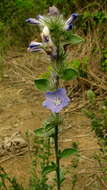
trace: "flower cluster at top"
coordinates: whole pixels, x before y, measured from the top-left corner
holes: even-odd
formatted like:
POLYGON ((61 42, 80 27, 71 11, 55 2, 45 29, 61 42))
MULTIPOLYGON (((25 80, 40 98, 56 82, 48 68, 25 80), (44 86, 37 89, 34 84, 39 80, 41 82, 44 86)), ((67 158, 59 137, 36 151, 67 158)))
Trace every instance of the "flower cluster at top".
POLYGON ((29 44, 28 51, 31 52, 45 51, 46 53, 52 57, 56 57, 57 55, 56 56, 57 52, 57 49, 54 43, 51 38, 50 30, 48 24, 50 20, 58 17, 60 18, 60 21, 62 18, 63 32, 64 31, 68 31, 72 29, 73 27, 73 23, 76 18, 77 18, 78 14, 75 13, 71 14, 71 16, 67 19, 69 20, 64 21, 64 18, 63 20, 62 17, 62 15, 59 15, 59 13, 58 9, 54 6, 50 7, 49 6, 49 11, 48 16, 45 16, 39 15, 35 18, 30 18, 26 19, 26 22, 31 24, 38 25, 40 29, 41 33, 41 36, 42 42, 39 42, 33 41, 29 44))
MULTIPOLYGON (((26 22, 31 24, 38 25, 40 29, 42 42, 39 42, 33 41, 29 44, 28 51, 31 52, 45 51, 51 58, 53 60, 58 60, 58 57, 62 49, 59 49, 60 40, 61 42, 63 39, 62 37, 66 32, 68 36, 68 31, 70 31, 73 27, 73 23, 75 19, 76 19, 78 15, 75 13, 71 14, 71 15, 66 21, 64 20, 62 15, 59 14, 59 10, 54 6, 50 7, 49 8, 49 12, 47 16, 38 15, 36 18, 32 18, 26 19, 26 22)), ((54 113, 59 113, 63 108, 69 104, 70 100, 67 96, 66 91, 64 88, 57 88, 59 87, 57 84, 54 91, 50 91, 45 94, 46 98, 47 99, 43 102, 43 106, 47 108, 53 112, 54 113)), ((57 81, 57 76, 55 72, 55 70, 52 74, 52 79, 56 85, 56 83, 55 80, 57 81)), ((62 60, 60 56, 60 65, 63 59, 63 55, 62 58, 62 60)), ((58 68, 58 63, 57 66, 58 68)))

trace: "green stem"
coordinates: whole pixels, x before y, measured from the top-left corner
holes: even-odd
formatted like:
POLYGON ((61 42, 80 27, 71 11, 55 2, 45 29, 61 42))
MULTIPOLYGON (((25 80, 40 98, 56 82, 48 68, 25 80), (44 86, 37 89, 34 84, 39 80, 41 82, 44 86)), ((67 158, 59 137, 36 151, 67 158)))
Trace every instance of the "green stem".
POLYGON ((49 160, 50 152, 50 138, 48 138, 47 143, 48 147, 47 145, 47 157, 48 155, 47 160, 47 166, 49 164, 49 160))
POLYGON ((54 138, 55 144, 55 149, 56 163, 56 169, 57 183, 57 190, 61 190, 60 181, 60 167, 59 154, 58 141, 58 126, 55 126, 55 134, 54 138))
MULTIPOLYGON (((57 190, 61 190, 60 181, 60 166, 59 153, 58 138, 58 125, 56 125, 55 128, 54 142, 55 144, 55 150, 56 164, 56 177, 57 179, 56 178, 57 182, 57 190)), ((59 40, 57 46, 56 44, 57 48, 57 57, 56 64, 58 68, 59 60, 59 50, 60 52, 59 45, 59 40)), ((56 85, 55 83, 56 90, 59 86, 59 77, 57 74, 56 79, 56 85)), ((59 117, 59 115, 57 114, 55 115, 59 117)))

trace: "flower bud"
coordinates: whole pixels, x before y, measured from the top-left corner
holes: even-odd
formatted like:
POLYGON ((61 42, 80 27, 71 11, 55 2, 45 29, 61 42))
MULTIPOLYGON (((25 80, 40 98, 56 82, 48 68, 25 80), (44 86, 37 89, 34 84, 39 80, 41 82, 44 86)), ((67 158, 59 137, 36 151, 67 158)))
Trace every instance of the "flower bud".
POLYGON ((42 50, 43 44, 38 42, 32 41, 29 45, 29 47, 27 49, 29 52, 40 51, 42 50))
POLYGON ((77 18, 78 14, 76 13, 75 13, 71 14, 71 16, 69 18, 65 23, 65 25, 68 24, 66 25, 72 24, 73 21, 77 18))
POLYGON ((28 18, 30 19, 26 19, 25 21, 31 24, 40 24, 40 22, 34 18, 28 18))

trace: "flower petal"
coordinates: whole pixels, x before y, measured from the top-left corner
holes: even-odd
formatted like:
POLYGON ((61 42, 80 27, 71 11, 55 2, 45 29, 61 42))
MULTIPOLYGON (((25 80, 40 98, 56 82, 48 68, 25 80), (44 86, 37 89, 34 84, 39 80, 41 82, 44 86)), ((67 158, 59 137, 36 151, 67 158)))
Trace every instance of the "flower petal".
POLYGON ((42 32, 44 36, 49 36, 50 32, 48 27, 46 26, 45 25, 42 32))
POLYGON ((25 21, 31 24, 40 24, 40 23, 37 19, 33 18, 28 18, 30 19, 26 19, 25 21))
POLYGON ((37 48, 39 49, 35 48, 27 48, 27 51, 30 52, 37 52, 42 50, 42 48, 37 48))
POLYGON ((29 48, 31 48, 36 47, 34 48, 38 47, 36 48, 41 47, 42 47, 42 43, 33 41, 29 44, 29 48))
POLYGON ((28 49, 26 50, 30 52, 41 51, 42 50, 43 44, 39 42, 32 41, 29 45, 28 49))
POLYGON ((71 14, 71 15, 67 21, 66 20, 65 25, 68 24, 69 25, 70 24, 77 18, 78 14, 76 13, 75 13, 71 14))
POLYGON ((39 15, 35 17, 39 20, 40 19, 44 20, 46 18, 44 17, 45 16, 39 15))

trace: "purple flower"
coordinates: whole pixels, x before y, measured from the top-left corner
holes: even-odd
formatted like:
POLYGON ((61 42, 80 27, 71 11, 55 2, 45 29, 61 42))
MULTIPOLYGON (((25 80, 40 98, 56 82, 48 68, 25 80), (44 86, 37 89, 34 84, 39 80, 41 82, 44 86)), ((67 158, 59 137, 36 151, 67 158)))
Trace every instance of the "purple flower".
POLYGON ((29 46, 27 50, 30 52, 39 51, 41 51, 43 46, 42 43, 37 42, 33 41, 29 44, 29 46))
POLYGON ((77 18, 78 14, 76 13, 75 13, 71 14, 71 15, 67 21, 65 23, 64 29, 67 30, 71 30, 73 28, 73 24, 72 24, 75 19, 77 18))
POLYGON ((60 112, 63 108, 69 104, 70 100, 67 96, 66 94, 66 90, 63 88, 58 88, 56 91, 52 92, 47 92, 46 95, 46 99, 43 103, 43 106, 48 108, 49 109, 53 112, 56 113, 60 112))
POLYGON ((28 18, 30 19, 26 19, 26 23, 27 22, 31 24, 40 24, 40 23, 37 19, 33 18, 28 18))

